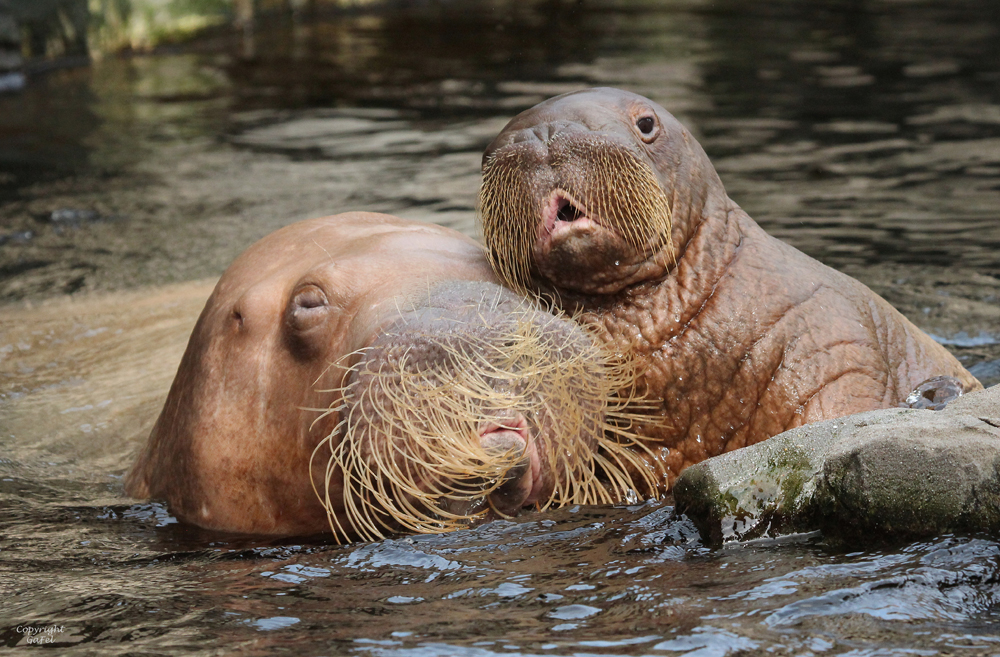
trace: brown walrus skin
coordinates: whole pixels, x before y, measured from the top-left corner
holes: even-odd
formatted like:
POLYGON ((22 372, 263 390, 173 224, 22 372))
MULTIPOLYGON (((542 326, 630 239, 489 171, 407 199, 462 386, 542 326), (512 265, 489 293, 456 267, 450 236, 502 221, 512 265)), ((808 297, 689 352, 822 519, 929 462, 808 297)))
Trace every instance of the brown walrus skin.
POLYGON ((553 296, 567 311, 582 311, 581 321, 594 326, 617 352, 631 352, 640 359, 641 383, 649 397, 663 400, 657 412, 663 425, 643 431, 660 449, 650 463, 666 490, 683 468, 717 454, 755 443, 801 424, 899 404, 922 381, 940 375, 956 377, 966 392, 982 387, 949 353, 861 283, 822 264, 765 233, 727 194, 708 157, 690 133, 662 107, 639 95, 608 87, 569 93, 548 100, 514 117, 484 152, 480 213, 491 262, 507 284, 553 296), (655 223, 669 213, 669 231, 655 223))
POLYGON ((452 230, 372 213, 350 213, 296 223, 263 238, 238 257, 222 276, 198 320, 163 409, 125 484, 133 497, 165 499, 177 518, 209 529, 262 534, 315 534, 333 529, 338 538, 375 538, 394 531, 439 531, 459 527, 472 512, 514 514, 522 505, 543 505, 561 492, 566 502, 587 489, 594 495, 579 502, 616 501, 600 495, 597 473, 589 486, 578 481, 588 453, 595 452, 605 426, 602 403, 614 393, 585 387, 605 380, 602 363, 592 362, 601 348, 574 322, 525 305, 523 298, 497 285, 480 245, 452 230), (414 443, 420 431, 431 442, 453 437, 438 450, 414 443), (476 472, 457 482, 446 477, 463 475, 470 460, 476 472), (345 469, 351 472, 352 497, 345 494, 345 469), (578 463, 559 460, 567 453, 583 457, 578 463), (416 413, 428 407, 442 411, 432 416, 416 413), (567 449, 555 440, 556 433, 572 445, 567 449), (393 488, 392 477, 411 488, 393 488), (427 380, 441 383, 427 392, 427 380), (393 499, 372 505, 380 495, 393 499), (355 512, 344 508, 349 496, 355 512), (491 483, 488 501, 481 493, 491 483), (486 371, 479 379, 467 372, 486 371))

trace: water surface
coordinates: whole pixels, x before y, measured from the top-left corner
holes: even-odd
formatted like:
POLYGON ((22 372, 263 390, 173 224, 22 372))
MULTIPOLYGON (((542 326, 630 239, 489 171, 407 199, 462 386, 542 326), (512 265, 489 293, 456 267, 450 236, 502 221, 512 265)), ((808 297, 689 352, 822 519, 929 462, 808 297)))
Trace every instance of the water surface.
POLYGON ((932 541, 853 552, 812 535, 708 550, 665 501, 631 508, 570 508, 455 533, 340 547, 321 537, 266 540, 205 532, 176 523, 164 506, 123 498, 120 480, 159 411, 189 333, 216 276, 252 241, 291 221, 353 209, 377 210, 448 225, 473 235, 480 152, 512 115, 553 94, 592 85, 622 86, 659 101, 696 132, 733 197, 772 234, 867 283, 948 347, 988 384, 1000 381, 1000 11, 991 2, 728 2, 443 2, 319 11, 314 17, 264 17, 250 35, 222 30, 156 55, 104 60, 34 78, 20 96, 0 96, 0 356, 0 643, 17 651, 36 649, 23 629, 57 626, 48 636, 68 654, 239 652, 379 655, 830 654, 1000 654, 997 595, 1000 543, 985 536, 946 536, 932 541))

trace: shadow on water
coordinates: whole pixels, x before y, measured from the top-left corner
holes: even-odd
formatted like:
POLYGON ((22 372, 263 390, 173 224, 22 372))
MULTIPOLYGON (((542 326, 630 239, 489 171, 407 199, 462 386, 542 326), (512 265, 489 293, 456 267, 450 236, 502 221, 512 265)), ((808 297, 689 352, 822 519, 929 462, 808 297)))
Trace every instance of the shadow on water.
POLYGON ((262 16, 248 32, 214 28, 190 43, 145 56, 111 57, 34 77, 20 94, 0 96, 0 301, 0 458, 0 644, 22 650, 43 639, 67 653, 297 652, 396 656, 525 654, 916 654, 1000 652, 997 622, 998 543, 989 537, 959 536, 847 554, 810 535, 708 550, 664 502, 629 508, 571 508, 454 533, 339 547, 320 537, 275 541, 215 534, 179 525, 161 505, 124 499, 120 479, 159 411, 191 328, 217 274, 252 241, 291 221, 352 209, 379 210, 449 225, 473 235, 480 152, 513 114, 551 95, 585 86, 618 85, 654 98, 691 126, 713 159, 731 196, 774 235, 863 280, 941 341, 988 383, 1000 379, 1000 11, 989 2, 723 2, 433 2, 317 9, 315 14, 262 16))

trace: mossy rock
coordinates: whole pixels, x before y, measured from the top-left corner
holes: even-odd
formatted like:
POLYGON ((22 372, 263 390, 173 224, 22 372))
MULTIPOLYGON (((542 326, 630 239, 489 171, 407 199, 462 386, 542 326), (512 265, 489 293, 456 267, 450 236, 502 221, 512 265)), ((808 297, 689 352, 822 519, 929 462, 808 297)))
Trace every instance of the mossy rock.
POLYGON ((892 542, 956 531, 981 531, 1000 533, 1000 387, 960 397, 943 411, 884 409, 803 426, 747 448, 724 454, 687 469, 675 483, 674 494, 678 510, 686 514, 698 527, 704 539, 712 544, 820 530, 826 537, 851 543, 892 542))

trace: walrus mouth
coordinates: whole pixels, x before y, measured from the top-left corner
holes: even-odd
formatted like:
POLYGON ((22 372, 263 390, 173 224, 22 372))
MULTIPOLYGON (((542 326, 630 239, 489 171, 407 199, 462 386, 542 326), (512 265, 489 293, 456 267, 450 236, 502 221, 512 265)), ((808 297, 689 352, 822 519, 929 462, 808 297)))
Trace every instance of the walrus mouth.
POLYGON ((577 206, 569 196, 560 190, 557 191, 553 198, 555 214, 553 221, 572 223, 587 218, 587 214, 585 210, 577 206))
POLYGON ((563 189, 556 189, 550 195, 541 212, 541 219, 539 227, 540 237, 551 236, 560 232, 571 226, 578 229, 588 227, 596 222, 590 215, 584 205, 563 189))
POLYGON ((339 426, 316 448, 312 458, 327 461, 324 482, 313 481, 337 541, 376 540, 398 532, 437 533, 466 527, 486 519, 516 515, 525 506, 541 509, 569 504, 607 504, 653 494, 657 485, 638 453, 649 451, 633 432, 634 423, 644 420, 635 412, 637 398, 619 392, 634 389, 633 365, 614 360, 591 336, 574 323, 524 302, 521 310, 490 313, 474 310, 476 318, 448 319, 449 331, 434 325, 426 330, 403 322, 360 353, 360 360, 348 369, 340 392, 342 403, 328 412, 340 414, 339 426))

